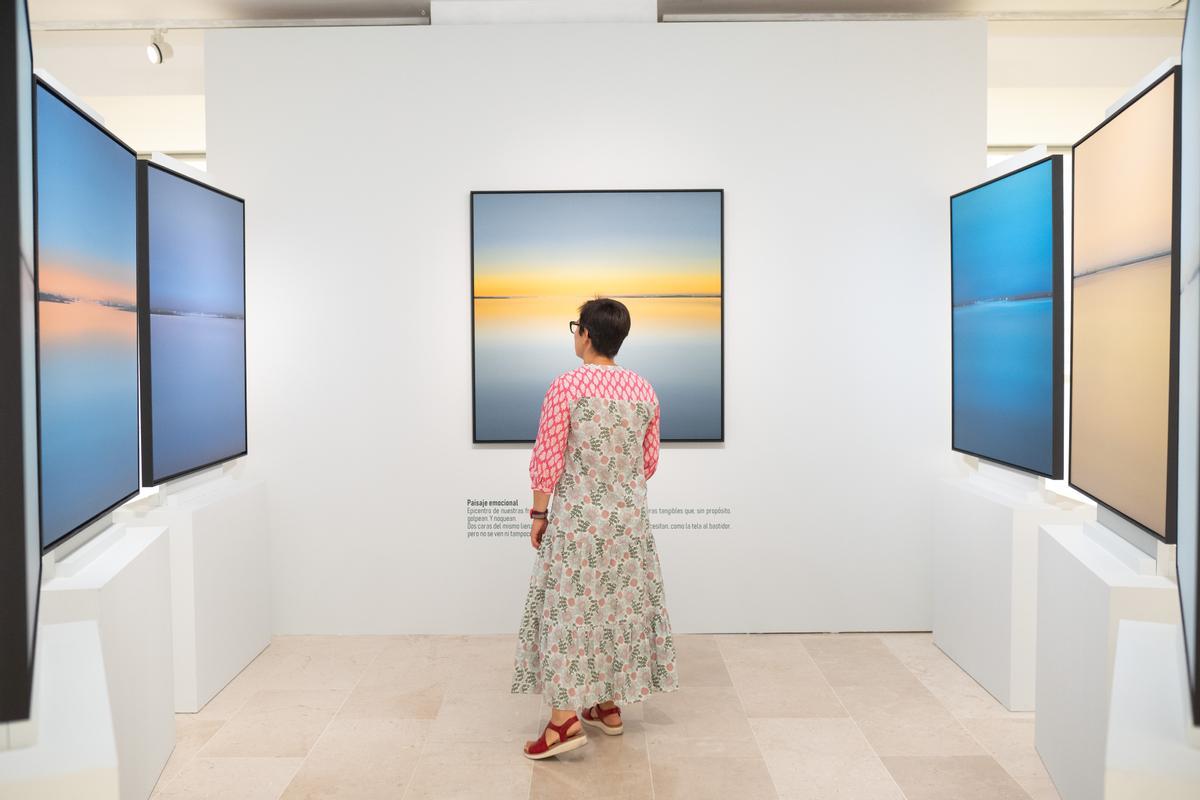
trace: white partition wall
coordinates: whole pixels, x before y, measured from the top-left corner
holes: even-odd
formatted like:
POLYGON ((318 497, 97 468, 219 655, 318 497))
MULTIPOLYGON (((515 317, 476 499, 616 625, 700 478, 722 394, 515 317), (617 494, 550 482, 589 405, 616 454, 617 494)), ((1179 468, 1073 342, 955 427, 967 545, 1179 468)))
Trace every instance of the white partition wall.
POLYGON ((1083 525, 1045 525, 1040 529, 1038 559, 1037 660, 1035 740, 1038 753, 1063 800, 1093 800, 1104 797, 1109 719, 1114 700, 1114 675, 1119 631, 1124 620, 1178 625, 1179 609, 1175 585, 1154 573, 1154 562, 1112 532, 1094 523, 1083 525))
POLYGON ((1048 523, 1067 524, 1095 519, 1095 508, 1043 490, 1025 492, 979 475, 949 479, 942 484, 935 515, 933 636, 935 644, 1011 711, 1033 711, 1035 704, 1039 525, 1048 523))
POLYGON ((270 644, 270 600, 268 588, 266 489, 262 481, 239 479, 240 471, 231 467, 192 479, 196 485, 152 495, 126 505, 115 517, 118 522, 166 527, 170 544, 175 712, 196 713, 270 644))
MULTIPOLYGON (((671 617, 678 631, 930 629, 933 493, 949 462, 949 244, 947 197, 977 176, 985 161, 985 26, 981 20, 903 23, 429 26, 368 29, 226 30, 207 34, 206 67, 208 165, 214 180, 247 198, 250 472, 270 479, 273 622, 278 633, 504 632, 516 629, 534 557, 525 534, 468 538, 467 500, 529 500, 528 447, 471 446, 470 191, 504 189, 719 188, 725 191, 725 444, 667 447, 649 490, 655 523, 696 525, 657 532, 671 617)), ((561 369, 575 366, 565 318, 561 369)))
POLYGON ((82 665, 78 668, 101 672, 105 677, 117 758, 121 800, 145 800, 150 794, 175 745, 173 679, 170 554, 166 529, 159 527, 132 527, 114 526, 56 565, 57 574, 43 585, 39 615, 41 626, 91 621, 97 624, 101 647, 92 657, 103 657, 103 665, 82 665))

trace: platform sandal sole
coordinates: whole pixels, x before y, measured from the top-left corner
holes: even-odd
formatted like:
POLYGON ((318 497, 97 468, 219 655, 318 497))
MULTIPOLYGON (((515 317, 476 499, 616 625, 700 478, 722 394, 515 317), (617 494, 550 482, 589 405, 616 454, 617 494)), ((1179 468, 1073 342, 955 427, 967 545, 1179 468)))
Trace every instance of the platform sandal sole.
POLYGON ((600 719, 596 720, 588 719, 584 717, 580 717, 581 721, 586 725, 592 726, 600 729, 605 735, 619 735, 623 733, 623 724, 613 727, 609 726, 600 719))

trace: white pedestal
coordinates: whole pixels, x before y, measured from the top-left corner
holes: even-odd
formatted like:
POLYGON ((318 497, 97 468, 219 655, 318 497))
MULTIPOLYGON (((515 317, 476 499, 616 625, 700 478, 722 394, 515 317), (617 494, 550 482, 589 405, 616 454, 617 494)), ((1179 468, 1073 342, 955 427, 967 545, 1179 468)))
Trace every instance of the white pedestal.
POLYGON ((1125 621, 1120 624, 1113 678, 1113 693, 1109 720, 1104 800, 1195 800, 1200 797, 1200 748, 1193 745, 1189 698, 1186 691, 1185 667, 1181 626, 1125 621))
POLYGON ((130 503, 115 516, 118 522, 166 527, 169 533, 175 681, 174 708, 176 712, 196 713, 268 645, 271 633, 266 493, 262 481, 239 479, 230 474, 215 473, 209 481, 130 503))
POLYGON ((1030 711, 1035 704, 1038 526, 1047 523, 1081 523, 1095 518, 1094 508, 1036 488, 1032 491, 976 475, 946 480, 940 488, 935 508, 933 637, 936 645, 1011 711, 1030 711))
POLYGON ((42 588, 40 616, 43 625, 84 621, 98 622, 120 772, 120 797, 124 800, 147 800, 175 745, 175 733, 171 619, 170 556, 166 530, 160 527, 139 528, 116 526, 106 531, 55 567, 55 574, 42 588))
POLYGON ((1119 621, 1137 620, 1178 625, 1179 607, 1175 585, 1163 578, 1143 572, 1153 569, 1153 563, 1117 536, 1094 523, 1081 526, 1042 526, 1039 547, 1035 745, 1063 800, 1096 800, 1104 795, 1106 745, 1119 621))
POLYGON ((35 664, 38 718, 37 740, 28 747, 0 753, 0 800, 61 800, 65 798, 86 798, 90 800, 117 800, 119 793, 118 762, 98 627, 93 621, 44 626, 39 629, 35 664))

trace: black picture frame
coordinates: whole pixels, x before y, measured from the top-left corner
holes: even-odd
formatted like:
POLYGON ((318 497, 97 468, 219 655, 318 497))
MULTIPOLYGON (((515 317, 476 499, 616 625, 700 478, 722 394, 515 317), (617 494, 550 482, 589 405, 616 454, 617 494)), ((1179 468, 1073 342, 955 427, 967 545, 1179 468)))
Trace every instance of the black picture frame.
POLYGON ((526 445, 535 443, 535 439, 480 439, 478 433, 476 370, 476 329, 474 293, 475 277, 475 197, 481 195, 579 194, 627 194, 644 193, 671 194, 715 193, 719 196, 720 216, 720 313, 721 317, 720 378, 720 420, 718 436, 711 438, 663 438, 661 443, 701 443, 716 444, 725 442, 726 393, 725 380, 725 198, 723 189, 703 188, 675 189, 608 189, 475 190, 469 193, 469 219, 471 254, 471 266, 469 280, 469 295, 471 327, 471 387, 472 409, 472 443, 478 445, 526 445))
POLYGON ((1063 159, 1061 155, 1053 154, 954 194, 949 198, 951 242, 951 427, 950 438, 952 451, 975 457, 1010 468, 1054 480, 1062 479, 1064 470, 1064 428, 1065 308, 1064 219, 1063 195, 1064 187, 1063 159), (1052 398, 1052 467, 1048 473, 1029 466, 1015 463, 957 446, 955 407, 953 286, 954 276, 953 249, 953 216, 954 200, 982 188, 1002 181, 1047 163, 1051 163, 1053 288, 1052 295, 1052 365, 1053 375, 1052 398))
MULTIPOLYGON (((137 484, 126 494, 50 542, 41 546, 43 555, 62 546, 95 523, 135 496, 140 492, 141 486, 137 484)), ((35 77, 35 94, 37 88, 43 89, 127 152, 134 160, 136 182, 136 152, 118 137, 85 112, 76 104, 40 77, 35 77)), ((38 352, 39 395, 39 429, 40 427, 40 393, 41 357, 39 344, 38 352)), ((35 110, 35 171, 36 169, 36 143, 37 115, 35 110)), ((139 224, 135 212, 135 227, 139 224)), ((35 225, 35 244, 37 240, 37 230, 35 225)), ((39 457, 39 473, 42 468, 39 457)))
POLYGON ((6 444, 0 451, 0 723, 28 720, 32 712, 32 687, 37 648, 37 621, 41 573, 41 534, 39 520, 37 452, 38 441, 36 352, 37 348, 36 248, 22 233, 36 228, 36 192, 34 174, 35 89, 27 5, 25 0, 17 0, 0 12, 0 40, 6 43, 0 63, 0 155, 0 249, 6 262, 0 285, 0 373, 6 377, 0 395, 0 437, 6 444), (30 172, 22 182, 22 156, 29 158, 30 172), (32 409, 25 403, 32 396, 32 409))
MULTIPOLYGON (((1075 441, 1073 435, 1068 459, 1068 485, 1122 519, 1168 544, 1175 544, 1178 512, 1178 416, 1179 392, 1180 247, 1181 239, 1180 199, 1181 181, 1180 165, 1181 147, 1181 69, 1177 66, 1166 71, 1075 143, 1072 147, 1073 168, 1072 175, 1072 232, 1075 220, 1077 176, 1075 153, 1080 146, 1169 78, 1174 78, 1173 122, 1172 217, 1171 290, 1169 365, 1166 498, 1164 531, 1160 533, 1076 483, 1072 466, 1075 441)), ((1075 282, 1074 267, 1075 249, 1073 245, 1071 279, 1072 293, 1072 366, 1077 339, 1074 334, 1074 290, 1075 282)), ((1074 389, 1071 395, 1071 414, 1074 421, 1074 389)))
POLYGON ((158 163, 142 159, 137 163, 137 206, 138 210, 137 271, 139 375, 139 389, 141 421, 141 453, 142 485, 151 487, 191 475, 247 455, 249 450, 248 411, 248 365, 247 330, 243 329, 243 388, 243 439, 247 446, 240 451, 163 476, 154 475, 152 351, 150 296, 151 268, 149 246, 150 231, 149 170, 154 169, 236 202, 240 205, 242 218, 242 263, 243 317, 245 322, 246 300, 246 249, 245 202, 243 198, 158 163))

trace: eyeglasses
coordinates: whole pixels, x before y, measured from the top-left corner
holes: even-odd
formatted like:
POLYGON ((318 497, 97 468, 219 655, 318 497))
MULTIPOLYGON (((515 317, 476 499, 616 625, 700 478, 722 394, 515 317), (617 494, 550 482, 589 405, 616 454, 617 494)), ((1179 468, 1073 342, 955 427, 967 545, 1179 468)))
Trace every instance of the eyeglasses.
POLYGON ((569 329, 573 335, 580 330, 584 328, 579 321, 570 321, 569 324, 569 329))

